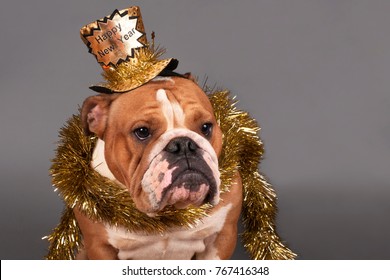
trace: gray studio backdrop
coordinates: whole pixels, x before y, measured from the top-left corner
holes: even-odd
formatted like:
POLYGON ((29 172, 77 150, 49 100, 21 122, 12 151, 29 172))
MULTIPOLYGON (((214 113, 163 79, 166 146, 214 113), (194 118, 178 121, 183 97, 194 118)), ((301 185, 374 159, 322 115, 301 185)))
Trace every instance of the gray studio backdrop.
MULTIPOLYGON (((278 230, 281 236, 302 259, 390 259, 390 253, 390 42, 390 1, 331 0, 325 1, 314 0, 278 1, 273 0, 213 1, 200 0, 128 1, 57 0, 7 1, 0 3, 1 32, 0 37, 0 90, 1 94, 0 111, 0 181, 0 259, 43 259, 48 244, 40 238, 49 233, 59 220, 63 205, 51 186, 48 171, 59 129, 91 92, 87 86, 101 80, 99 66, 79 37, 79 28, 85 24, 109 14, 114 10, 136 4, 140 5, 148 34, 155 30, 157 42, 167 49, 166 56, 180 59, 179 72, 190 71, 201 78, 207 75, 210 83, 230 89, 239 99, 239 107, 248 111, 259 121, 266 151, 261 170, 275 187, 279 198, 278 230)), ((247 258, 240 246, 233 258, 247 258)))

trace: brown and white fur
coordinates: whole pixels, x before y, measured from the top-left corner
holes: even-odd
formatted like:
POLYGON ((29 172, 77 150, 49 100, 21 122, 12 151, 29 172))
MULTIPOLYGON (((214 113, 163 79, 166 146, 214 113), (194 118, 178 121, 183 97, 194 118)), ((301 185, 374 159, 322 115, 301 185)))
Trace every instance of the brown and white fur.
POLYGON ((173 228, 163 234, 149 234, 141 232, 131 232, 119 227, 113 228, 103 223, 92 221, 75 208, 74 212, 83 236, 83 246, 78 255, 78 259, 228 259, 232 254, 236 245, 237 233, 237 223, 241 210, 242 194, 241 176, 237 173, 229 192, 220 194, 220 185, 218 160, 222 147, 222 133, 216 121, 212 107, 206 95, 192 80, 180 77, 158 78, 130 92, 110 95, 103 94, 86 98, 82 108, 82 121, 86 133, 95 133, 99 138, 93 154, 92 167, 105 177, 115 181, 129 192, 138 210, 152 217, 169 204, 179 209, 210 203, 214 206, 211 213, 193 228, 173 228))

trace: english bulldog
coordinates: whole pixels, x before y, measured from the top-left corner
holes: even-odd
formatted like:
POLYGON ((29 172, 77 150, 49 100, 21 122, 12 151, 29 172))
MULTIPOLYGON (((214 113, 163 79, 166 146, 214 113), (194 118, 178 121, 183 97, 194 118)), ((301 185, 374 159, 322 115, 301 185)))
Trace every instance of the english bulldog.
POLYGON ((116 182, 129 192, 138 210, 152 217, 169 205, 181 209, 191 206, 198 207, 209 202, 213 207, 209 215, 191 229, 176 227, 163 234, 149 234, 142 232, 132 232, 120 227, 113 227, 101 222, 92 221, 75 207, 74 212, 83 236, 83 247, 78 254, 77 259, 230 259, 235 247, 237 236, 237 225, 242 205, 242 187, 240 175, 237 173, 228 192, 220 193, 220 176, 218 162, 222 147, 222 134, 214 115, 212 106, 205 92, 188 75, 184 77, 158 77, 140 87, 125 93, 115 94, 101 94, 87 98, 83 104, 81 112, 82 124, 86 134, 95 134, 98 138, 93 154, 91 166, 102 175, 116 182))

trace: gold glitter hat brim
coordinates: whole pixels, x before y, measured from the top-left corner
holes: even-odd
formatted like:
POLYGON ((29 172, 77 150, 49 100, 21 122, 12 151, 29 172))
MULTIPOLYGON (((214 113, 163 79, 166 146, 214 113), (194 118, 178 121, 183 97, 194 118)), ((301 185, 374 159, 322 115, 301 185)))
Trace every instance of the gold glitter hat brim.
MULTIPOLYGON (((94 91, 101 93, 121 93, 129 91, 139 87, 150 81, 159 75, 164 70, 172 71, 176 68, 178 64, 178 60, 172 58, 168 58, 170 59, 157 60, 151 63, 142 63, 142 65, 135 66, 128 62, 121 63, 117 68, 112 70, 108 69, 102 75, 108 81, 93 85, 89 88, 94 91)), ((143 50, 139 52, 145 53, 145 51, 143 50)))

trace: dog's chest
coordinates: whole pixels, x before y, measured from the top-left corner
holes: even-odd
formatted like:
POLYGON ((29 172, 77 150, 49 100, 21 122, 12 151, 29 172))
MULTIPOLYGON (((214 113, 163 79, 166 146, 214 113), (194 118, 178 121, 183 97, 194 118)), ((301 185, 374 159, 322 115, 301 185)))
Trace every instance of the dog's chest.
POLYGON ((210 216, 202 220, 198 225, 191 229, 179 229, 160 235, 150 235, 142 233, 133 232, 129 232, 122 228, 113 228, 107 227, 108 240, 110 244, 118 250, 118 259, 191 259, 195 254, 199 254, 206 258, 211 259, 218 258, 216 250, 213 246, 213 242, 217 233, 222 229, 227 215, 231 207, 230 204, 221 208, 210 216))

